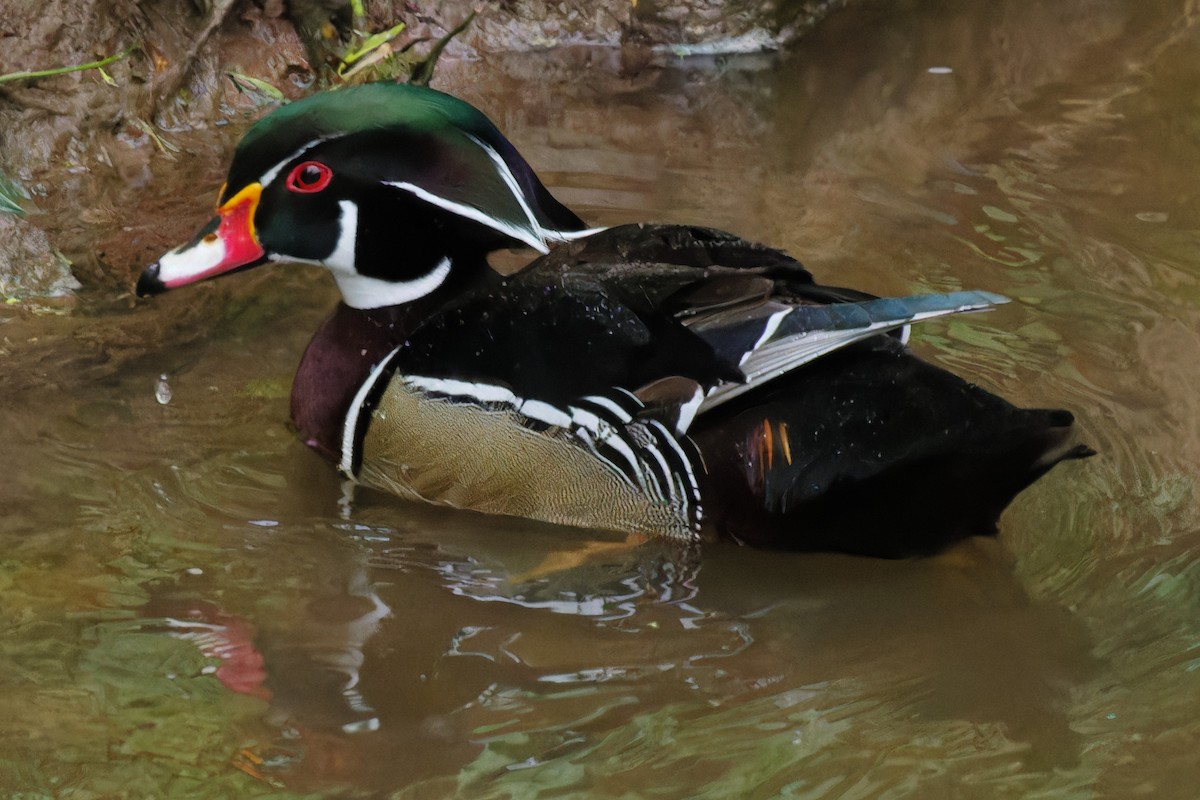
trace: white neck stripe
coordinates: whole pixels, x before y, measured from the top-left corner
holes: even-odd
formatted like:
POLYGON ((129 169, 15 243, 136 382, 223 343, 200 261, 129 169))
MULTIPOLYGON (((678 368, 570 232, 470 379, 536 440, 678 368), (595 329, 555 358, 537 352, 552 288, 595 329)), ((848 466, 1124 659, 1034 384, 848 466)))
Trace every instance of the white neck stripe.
POLYGON ((338 240, 332 252, 326 257, 315 262, 325 266, 333 275, 345 303, 353 308, 368 309, 405 304, 435 291, 445 280, 453 265, 448 257, 442 259, 425 275, 406 281, 389 281, 360 274, 356 268, 356 256, 359 208, 353 201, 342 200, 338 203, 340 211, 338 240))
POLYGON ((338 204, 340 212, 338 238, 335 249, 321 261, 325 266, 335 273, 355 273, 357 237, 358 233, 358 206, 351 200, 340 200, 338 204))
POLYGON ((373 367, 368 377, 360 387, 349 407, 344 423, 343 428, 341 462, 338 467, 344 475, 352 480, 356 479, 353 468, 354 456, 354 448, 357 438, 357 431, 361 409, 368 395, 372 390, 385 368, 400 348, 398 346, 373 367))
POLYGON ((389 281, 339 270, 331 270, 345 303, 349 306, 359 309, 372 309, 409 303, 430 294, 443 284, 452 269, 452 261, 446 256, 429 273, 415 279, 401 282, 389 281))
POLYGON ((453 267, 449 257, 444 257, 425 275, 406 281, 391 281, 360 274, 356 268, 356 247, 358 228, 358 206, 351 201, 343 200, 339 202, 341 213, 339 220, 339 236, 334 250, 326 257, 318 260, 272 255, 272 260, 314 264, 327 268, 334 278, 344 301, 348 306, 359 309, 371 309, 408 303, 430 294, 443 284, 453 267))

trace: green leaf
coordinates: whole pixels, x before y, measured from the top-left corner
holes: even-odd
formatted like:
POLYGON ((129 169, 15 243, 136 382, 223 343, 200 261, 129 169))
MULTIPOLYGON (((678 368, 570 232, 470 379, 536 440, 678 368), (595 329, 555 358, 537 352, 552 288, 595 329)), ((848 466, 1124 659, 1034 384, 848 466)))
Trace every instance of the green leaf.
POLYGON ((405 28, 405 23, 400 23, 387 30, 374 34, 365 39, 359 47, 347 52, 342 61, 341 70, 349 66, 360 59, 368 55, 394 38, 405 28))
POLYGON ((125 58, 136 49, 140 48, 140 43, 131 45, 119 53, 100 60, 78 65, 59 67, 42 70, 13 72, 0 75, 0 84, 20 80, 26 80, 59 75, 91 69, 98 69, 125 58))
POLYGON ((18 216, 25 216, 25 211, 22 205, 22 201, 28 199, 29 195, 17 184, 0 172, 0 212, 14 214, 18 216))
POLYGON ((160 136, 154 128, 148 123, 140 119, 136 118, 132 120, 135 125, 150 137, 161 152, 168 154, 179 153, 179 147, 160 136))
POLYGON ((256 95, 261 99, 282 104, 287 102, 281 90, 264 80, 236 72, 229 72, 228 75, 240 93, 251 95, 256 95))

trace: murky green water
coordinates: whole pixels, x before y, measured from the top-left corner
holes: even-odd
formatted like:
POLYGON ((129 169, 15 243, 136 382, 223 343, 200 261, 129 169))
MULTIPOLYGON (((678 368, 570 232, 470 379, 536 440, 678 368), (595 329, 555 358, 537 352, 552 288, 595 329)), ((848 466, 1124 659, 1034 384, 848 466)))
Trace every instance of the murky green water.
MULTIPOLYGON (((916 339, 920 352, 1022 404, 1071 407, 1100 458, 1056 470, 1005 513, 1000 542, 911 563, 768 553, 717 545, 686 564, 654 545, 560 573, 542 563, 590 544, 585 534, 409 506, 362 494, 345 510, 338 478, 287 431, 287 388, 301 348, 334 299, 320 273, 282 267, 137 303, 86 294, 69 310, 6 308, 0 317, 0 455, 0 795, 27 797, 805 797, 1194 797, 1200 789, 1200 551, 1195 475, 1200 459, 1200 8, 1193 2, 905 4, 843 12, 787 56, 687 62, 625 78, 608 52, 517 57, 449 70, 445 82, 486 109, 566 200, 598 224, 647 219, 709 223, 790 248, 821 278, 882 293, 979 286, 1019 300, 986 316, 925 328, 916 339), (171 401, 154 396, 164 373, 171 401)), ((198 221, 216 185, 196 202, 198 221)))

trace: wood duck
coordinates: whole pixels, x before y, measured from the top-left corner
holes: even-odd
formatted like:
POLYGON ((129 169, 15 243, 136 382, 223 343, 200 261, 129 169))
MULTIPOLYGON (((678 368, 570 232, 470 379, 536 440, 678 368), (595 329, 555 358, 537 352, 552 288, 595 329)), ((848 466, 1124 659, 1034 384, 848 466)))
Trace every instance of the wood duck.
POLYGON ((256 123, 238 144, 214 217, 195 237, 148 267, 137 282, 141 296, 275 261, 321 264, 332 273, 343 299, 306 348, 293 385, 290 416, 305 441, 358 483, 431 503, 563 524, 694 541, 719 535, 755 545, 896 557, 932 553, 965 536, 995 533, 998 516, 1015 495, 1059 462, 1092 454, 1086 446, 1069 444, 1072 415, 1064 410, 1024 410, 915 357, 905 344, 910 323, 1007 303, 999 294, 969 292, 882 299, 854 290, 817 285, 805 267, 783 252, 707 228, 639 224, 594 230, 552 196, 517 150, 482 113, 462 100, 428 88, 380 83, 322 93, 280 108, 256 123), (543 254, 517 273, 503 276, 487 265, 489 252, 517 246, 543 254))

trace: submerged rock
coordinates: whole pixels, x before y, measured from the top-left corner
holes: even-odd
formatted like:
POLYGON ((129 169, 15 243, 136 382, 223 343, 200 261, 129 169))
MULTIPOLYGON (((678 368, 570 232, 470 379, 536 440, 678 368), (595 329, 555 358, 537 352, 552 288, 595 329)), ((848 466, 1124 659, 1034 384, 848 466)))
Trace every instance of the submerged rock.
POLYGON ((0 214, 0 298, 22 298, 34 296, 61 296, 79 288, 80 284, 71 273, 68 261, 53 249, 45 232, 26 219, 7 214, 0 214))

